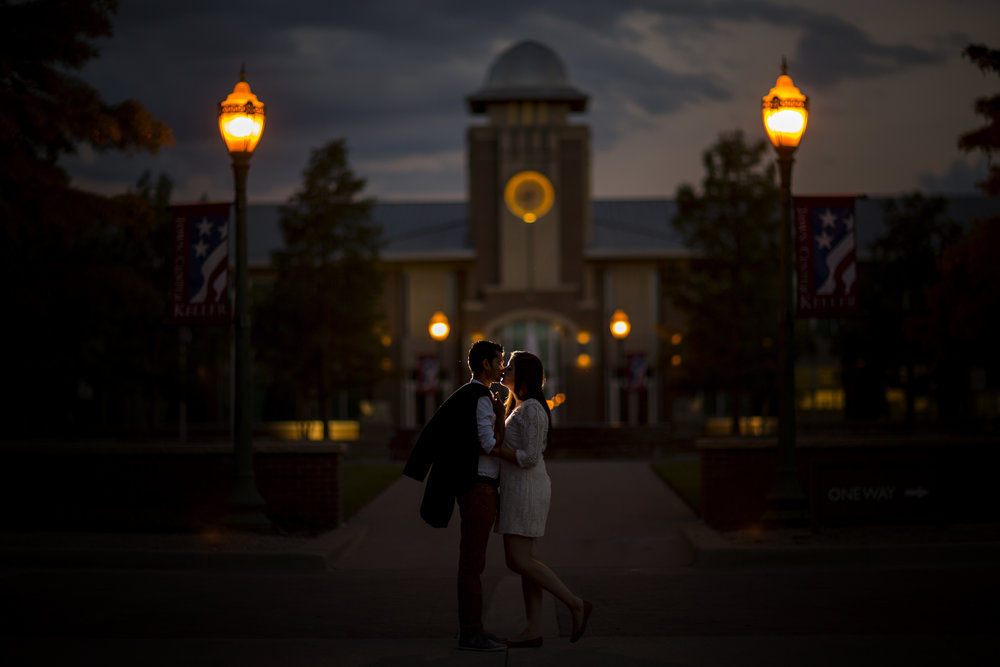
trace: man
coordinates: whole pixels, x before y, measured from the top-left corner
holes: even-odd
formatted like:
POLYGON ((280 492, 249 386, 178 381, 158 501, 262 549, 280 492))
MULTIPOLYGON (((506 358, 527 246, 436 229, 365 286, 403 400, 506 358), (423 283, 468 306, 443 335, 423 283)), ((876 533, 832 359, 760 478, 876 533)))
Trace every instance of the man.
POLYGON ((506 647, 485 631, 482 624, 483 602, 481 575, 485 568, 487 543, 496 517, 499 480, 499 459, 488 454, 503 441, 504 409, 501 400, 490 392, 490 385, 501 380, 503 373, 503 346, 492 341, 481 340, 473 344, 468 353, 468 362, 473 378, 453 393, 437 410, 420 434, 402 473, 419 481, 427 480, 419 515, 431 526, 446 528, 458 501, 461 521, 460 555, 457 581, 460 625, 459 649, 481 651, 503 651, 506 647))

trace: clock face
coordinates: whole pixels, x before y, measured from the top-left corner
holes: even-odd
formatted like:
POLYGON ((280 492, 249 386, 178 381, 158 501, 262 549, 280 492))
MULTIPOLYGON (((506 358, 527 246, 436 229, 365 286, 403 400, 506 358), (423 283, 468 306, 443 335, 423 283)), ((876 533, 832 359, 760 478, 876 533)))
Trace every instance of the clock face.
POLYGON ((504 194, 506 204, 509 210, 515 215, 527 223, 535 222, 549 211, 554 201, 554 190, 550 181, 541 172, 531 171, 523 171, 513 176, 507 183, 504 194))

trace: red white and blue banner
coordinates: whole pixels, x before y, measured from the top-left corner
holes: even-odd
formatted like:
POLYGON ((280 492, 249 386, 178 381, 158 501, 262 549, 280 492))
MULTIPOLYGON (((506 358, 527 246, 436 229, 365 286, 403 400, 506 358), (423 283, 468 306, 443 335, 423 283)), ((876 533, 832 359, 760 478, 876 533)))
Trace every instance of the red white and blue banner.
POLYGON ((855 234, 855 198, 851 196, 794 197, 794 214, 796 237, 795 267, 797 283, 796 294, 797 316, 801 318, 827 318, 857 315, 857 268, 855 234))
POLYGON ((228 235, 230 202, 172 206, 174 230, 174 253, 171 313, 171 321, 178 324, 229 324, 232 314, 228 284, 228 235))
POLYGON ((625 388, 632 390, 644 390, 648 388, 648 381, 649 367, 648 360, 645 354, 637 353, 627 354, 626 365, 626 369, 625 388))
POLYGON ((416 371, 416 375, 417 393, 421 395, 436 394, 439 389, 440 360, 437 356, 427 355, 420 355, 418 362, 418 367, 416 371))

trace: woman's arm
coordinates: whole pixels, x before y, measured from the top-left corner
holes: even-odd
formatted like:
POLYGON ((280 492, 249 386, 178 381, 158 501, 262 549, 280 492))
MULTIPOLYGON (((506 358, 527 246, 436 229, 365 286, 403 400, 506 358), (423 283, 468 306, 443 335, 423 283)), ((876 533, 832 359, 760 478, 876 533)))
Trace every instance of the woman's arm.
MULTIPOLYGON (((504 437, 506 433, 506 426, 503 414, 503 406, 500 402, 500 407, 497 413, 497 423, 501 433, 497 439, 498 444, 490 453, 504 461, 518 465, 516 451, 511 444, 504 442, 504 437)), ((499 399, 494 400, 499 402, 499 399)))
POLYGON ((503 460, 516 465, 520 465, 517 456, 517 451, 509 446, 511 445, 506 445, 504 446, 496 447, 492 450, 492 454, 503 460))
POLYGON ((548 427, 546 413, 534 400, 525 403, 516 417, 519 421, 518 425, 521 436, 518 440, 516 449, 510 442, 506 446, 494 448, 493 453, 503 460, 525 469, 535 467, 543 450, 548 427))
POLYGON ((523 408, 522 447, 513 452, 518 465, 523 468, 531 468, 536 465, 544 449, 548 430, 548 419, 545 411, 536 399, 530 399, 523 408))

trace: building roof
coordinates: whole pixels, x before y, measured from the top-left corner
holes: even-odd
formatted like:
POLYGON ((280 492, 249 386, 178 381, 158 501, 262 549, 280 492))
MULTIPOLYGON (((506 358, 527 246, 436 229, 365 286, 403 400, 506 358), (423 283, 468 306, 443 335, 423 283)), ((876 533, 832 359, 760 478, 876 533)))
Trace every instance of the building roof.
POLYGON ((499 55, 489 69, 484 87, 467 98, 471 113, 484 113, 488 104, 515 101, 533 101, 566 102, 572 111, 583 112, 589 96, 572 86, 563 62, 555 52, 545 45, 533 40, 524 40, 510 47, 499 55))
MULTIPOLYGON (((386 244, 380 254, 384 261, 415 261, 474 260, 475 252, 467 221, 467 204, 462 201, 447 202, 378 202, 374 207, 372 220, 382 228, 386 244)), ((585 257, 592 260, 613 259, 663 259, 690 256, 692 252, 681 239, 671 222, 676 212, 676 202, 666 199, 616 199, 592 201, 592 235, 585 247, 585 257)), ((248 212, 248 254, 251 265, 267 265, 271 252, 283 246, 278 205, 250 205, 248 212)), ((883 233, 883 208, 886 198, 858 198, 855 209, 858 256, 862 259, 870 258, 872 242, 883 233)), ((1000 215, 1000 200, 971 195, 948 197, 947 216, 967 227, 974 219, 1000 215)))
POLYGON ((676 202, 664 199, 632 200, 592 200, 592 236, 585 248, 585 256, 589 259, 627 259, 679 257, 689 255, 689 250, 671 223, 676 211, 676 202))

